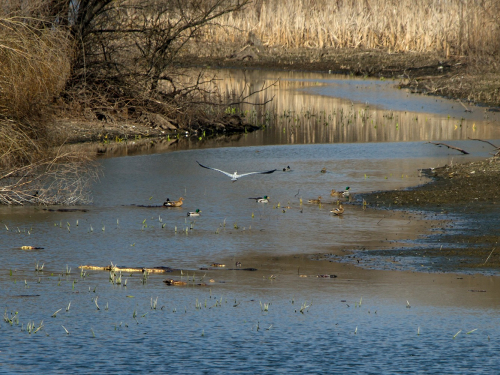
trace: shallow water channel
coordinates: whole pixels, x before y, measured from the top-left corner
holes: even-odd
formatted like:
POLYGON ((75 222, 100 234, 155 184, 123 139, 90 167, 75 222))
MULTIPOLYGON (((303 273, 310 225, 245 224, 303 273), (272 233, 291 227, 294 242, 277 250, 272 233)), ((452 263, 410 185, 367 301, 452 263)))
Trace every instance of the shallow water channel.
POLYGON ((500 348, 500 282, 497 276, 427 272, 432 269, 424 259, 397 271, 364 269, 351 264, 322 260, 321 254, 345 255, 347 250, 403 248, 422 245, 422 239, 440 233, 455 217, 421 213, 383 211, 344 202, 345 214, 338 218, 328 212, 338 204, 329 191, 350 188, 353 200, 361 192, 411 187, 428 181, 417 169, 486 158, 491 150, 487 144, 467 138, 487 139, 500 144, 499 115, 474 106, 471 114, 455 101, 409 94, 393 87, 396 82, 352 79, 331 75, 227 70, 218 73, 223 90, 250 90, 280 79, 264 96, 276 96, 266 111, 274 114, 264 130, 223 140, 192 139, 167 148, 132 156, 100 159, 104 173, 93 189, 94 203, 83 212, 54 212, 32 207, 0 207, 0 297, 5 315, 1 324, 0 373, 131 372, 229 373, 341 373, 350 372, 375 373, 443 373, 494 372, 500 363, 496 354, 500 348), (175 271, 165 274, 122 273, 121 285, 110 281, 109 271, 79 271, 79 264, 105 266, 111 264, 132 267, 170 266, 175 271), (234 183, 220 172, 200 168, 196 162, 230 172, 278 170, 272 174, 247 176, 234 183), (183 208, 139 207, 160 205, 167 199, 185 198, 183 208), (468 156, 427 142, 446 142, 470 151, 468 156), (188 286, 166 286, 165 278, 184 280, 188 286), (270 203, 259 203, 249 198, 269 195, 270 203), (187 211, 202 210, 201 217, 186 217, 187 211), (44 247, 39 250, 20 250, 25 245, 44 247), (306 202, 321 195, 322 205, 306 202), (214 262, 226 267, 211 267, 214 262))

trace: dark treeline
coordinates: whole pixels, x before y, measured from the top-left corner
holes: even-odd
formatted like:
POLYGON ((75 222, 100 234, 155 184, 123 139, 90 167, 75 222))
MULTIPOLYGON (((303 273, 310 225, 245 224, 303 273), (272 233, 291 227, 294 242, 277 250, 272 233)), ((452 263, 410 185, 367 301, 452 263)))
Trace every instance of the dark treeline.
POLYGON ((212 79, 201 74, 192 81, 172 66, 172 62, 186 43, 207 28, 223 27, 216 22, 223 15, 243 9, 250 0, 155 0, 147 1, 125 0, 45 0, 37 1, 1 0, 0 8, 0 203, 12 204, 35 203, 84 203, 88 198, 84 192, 89 179, 81 179, 81 173, 90 172, 82 155, 61 154, 53 150, 60 140, 51 134, 50 123, 55 113, 62 111, 106 121, 134 120, 151 122, 152 118, 175 128, 178 124, 207 113, 207 107, 217 108, 222 100, 204 84, 212 79))

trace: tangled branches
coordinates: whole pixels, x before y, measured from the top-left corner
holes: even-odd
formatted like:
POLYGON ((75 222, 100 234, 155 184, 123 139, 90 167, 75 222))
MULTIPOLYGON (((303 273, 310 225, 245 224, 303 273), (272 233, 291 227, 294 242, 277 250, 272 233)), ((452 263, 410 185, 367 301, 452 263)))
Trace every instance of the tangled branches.
POLYGON ((7 170, 0 170, 0 204, 16 205, 33 204, 51 205, 58 204, 70 205, 87 203, 91 201, 89 185, 98 178, 98 170, 86 156, 69 153, 59 153, 54 156, 45 158, 29 164, 7 170))
POLYGON ((55 148, 50 133, 50 115, 47 110, 52 100, 63 88, 69 73, 68 44, 63 32, 40 25, 34 26, 21 17, 0 17, 0 204, 21 205, 30 203, 37 204, 68 204, 85 203, 89 201, 88 187, 90 182, 96 177, 96 170, 85 156, 72 153, 63 153, 55 148))
POLYGON ((220 108, 210 100, 214 91, 204 87, 215 80, 199 76, 193 84, 173 68, 175 57, 188 41, 199 37, 207 30, 220 27, 216 20, 225 15, 243 10, 250 0, 157 0, 144 2, 135 0, 89 0, 85 1, 53 0, 30 1, 14 0, 2 3, 0 10, 0 204, 72 204, 88 202, 90 198, 87 192, 90 182, 97 177, 97 172, 85 156, 54 151, 59 146, 50 123, 57 104, 87 117, 88 111, 96 120, 111 121, 115 118, 146 122, 170 129, 182 127, 181 122, 189 126, 208 108, 220 108))

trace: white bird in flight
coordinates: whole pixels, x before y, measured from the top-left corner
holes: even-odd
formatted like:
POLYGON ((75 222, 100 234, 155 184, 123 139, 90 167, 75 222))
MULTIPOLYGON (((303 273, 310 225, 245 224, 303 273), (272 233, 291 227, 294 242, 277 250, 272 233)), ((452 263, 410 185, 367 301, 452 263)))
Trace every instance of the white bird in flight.
POLYGON ((229 173, 215 168, 209 167, 203 165, 197 161, 198 164, 202 167, 208 169, 214 170, 222 173, 230 177, 233 182, 236 182, 238 178, 254 174, 268 174, 272 173, 276 171, 276 169, 268 171, 260 172, 251 172, 242 174, 238 174, 236 170, 234 173, 229 173))

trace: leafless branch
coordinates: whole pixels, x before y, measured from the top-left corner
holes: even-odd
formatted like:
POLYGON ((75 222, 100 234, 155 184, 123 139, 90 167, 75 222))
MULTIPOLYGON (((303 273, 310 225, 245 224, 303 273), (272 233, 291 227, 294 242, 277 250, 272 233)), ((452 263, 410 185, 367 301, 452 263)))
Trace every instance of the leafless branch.
POLYGON ((468 154, 470 153, 460 148, 443 143, 439 143, 429 142, 428 143, 440 146, 446 146, 448 148, 456 150, 462 153, 463 154, 468 154))
POLYGON ((497 146, 490 142, 489 141, 475 138, 472 138, 468 137, 468 139, 473 140, 475 140, 487 143, 496 149, 499 149, 500 147, 497 146))
POLYGON ((99 170, 87 157, 70 153, 60 153, 53 157, 40 160, 36 162, 6 171, 0 171, 0 204, 16 205, 33 204, 49 205, 60 204, 68 205, 85 204, 91 202, 90 189, 90 184, 98 178, 99 170))

